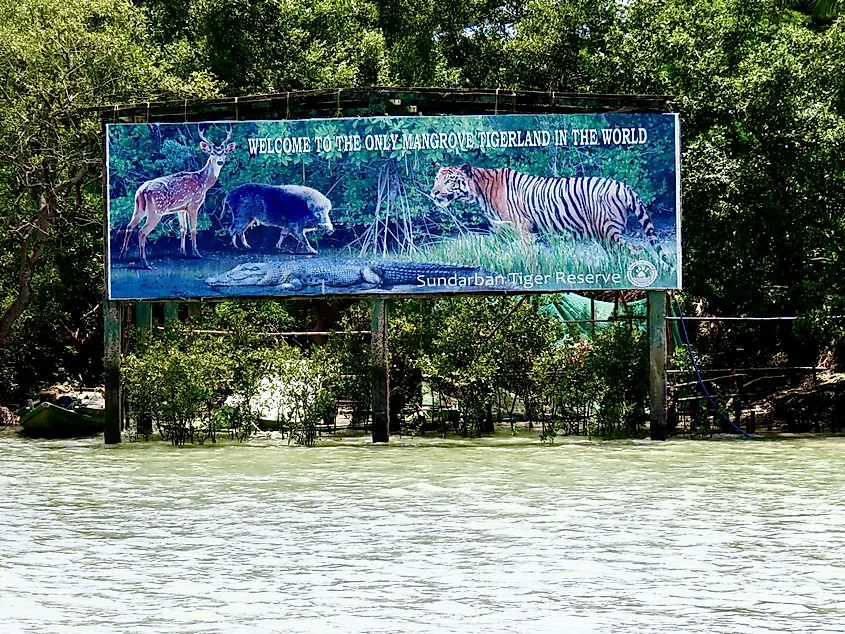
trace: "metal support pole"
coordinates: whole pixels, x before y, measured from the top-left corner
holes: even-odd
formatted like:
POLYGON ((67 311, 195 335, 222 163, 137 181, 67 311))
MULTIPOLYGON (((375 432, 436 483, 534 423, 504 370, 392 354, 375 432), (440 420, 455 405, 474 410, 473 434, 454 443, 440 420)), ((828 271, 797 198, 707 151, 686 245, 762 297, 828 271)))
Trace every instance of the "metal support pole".
POLYGON ((380 299, 372 301, 372 327, 371 348, 372 352, 371 367, 373 424, 372 431, 372 438, 374 443, 389 442, 389 380, 387 334, 387 318, 386 301, 380 299))
POLYGON ((648 291, 648 318, 650 371, 649 375, 650 415, 650 436, 652 440, 665 440, 667 435, 666 360, 667 355, 666 310, 667 295, 665 291, 648 291))
POLYGON ((106 444, 115 444, 121 442, 121 429, 122 423, 121 400, 120 371, 121 343, 121 326, 119 308, 116 302, 105 300, 104 305, 104 362, 105 384, 105 418, 104 439, 106 444))
MULTIPOLYGON (((103 360, 105 389, 104 394, 105 406, 104 443, 109 444, 121 443, 123 417, 122 412, 120 376, 121 346, 121 316, 118 304, 108 299, 110 295, 110 254, 108 248, 110 241, 109 221, 103 222, 103 236, 106 249, 104 256, 104 270, 105 296, 103 302, 104 334, 104 355, 103 360)), ((106 125, 103 119, 102 126, 102 156, 106 157, 107 143, 106 125)), ((102 191, 108 193, 106 170, 104 165, 102 171, 102 191)))

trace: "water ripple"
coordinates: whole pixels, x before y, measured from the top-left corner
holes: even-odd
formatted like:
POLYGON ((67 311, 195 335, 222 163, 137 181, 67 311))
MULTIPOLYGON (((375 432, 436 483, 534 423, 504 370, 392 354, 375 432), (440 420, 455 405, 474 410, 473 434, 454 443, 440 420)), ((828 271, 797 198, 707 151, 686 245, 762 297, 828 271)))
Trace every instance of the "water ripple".
POLYGON ((307 449, 264 443, 177 448, 162 444, 104 447, 97 440, 35 441, 4 437, 0 439, 0 632, 265 633, 436 632, 588 632, 845 632, 845 482, 844 439, 810 439, 781 442, 564 443, 550 448, 506 440, 469 442, 408 439, 385 448, 354 441, 307 449))

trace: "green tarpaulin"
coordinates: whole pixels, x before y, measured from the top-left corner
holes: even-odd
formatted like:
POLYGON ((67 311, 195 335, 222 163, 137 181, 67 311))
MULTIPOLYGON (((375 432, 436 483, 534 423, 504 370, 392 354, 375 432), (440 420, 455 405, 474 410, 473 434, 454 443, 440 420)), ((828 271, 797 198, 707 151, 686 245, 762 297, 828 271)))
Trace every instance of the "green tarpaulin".
MULTIPOLYGON (((594 300, 595 317, 592 316, 591 299, 574 293, 566 293, 553 296, 544 306, 544 312, 554 318, 566 322, 575 322, 582 321, 582 323, 569 323, 570 326, 581 332, 581 337, 586 338, 591 332, 593 325, 585 321, 590 319, 605 320, 613 319, 615 306, 613 302, 594 300)), ((628 320, 628 317, 641 317, 632 320, 635 328, 644 331, 647 327, 647 300, 643 299, 631 302, 619 302, 617 315, 621 319, 628 320)), ((676 323, 672 322, 670 327, 676 346, 681 342, 676 323)), ((599 330, 608 326, 610 322, 606 321, 595 323, 595 329, 599 330)))

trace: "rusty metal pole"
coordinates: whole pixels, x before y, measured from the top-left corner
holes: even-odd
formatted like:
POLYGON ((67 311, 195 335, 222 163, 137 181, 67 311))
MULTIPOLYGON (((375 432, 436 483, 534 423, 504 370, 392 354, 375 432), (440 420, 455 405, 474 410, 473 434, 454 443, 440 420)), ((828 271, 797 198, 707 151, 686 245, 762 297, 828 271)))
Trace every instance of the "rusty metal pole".
POLYGON ((121 408, 120 365, 121 355, 121 324, 119 308, 115 301, 104 300, 104 340, 105 408, 105 418, 104 439, 106 444, 116 444, 121 442, 122 413, 121 408))
POLYGON ((374 443, 389 442, 389 378, 387 332, 387 300, 379 299, 372 302, 371 349, 372 353, 371 364, 373 422, 372 437, 374 443))
POLYGON ((667 293, 663 291, 648 291, 649 368, 650 424, 650 436, 652 440, 666 440, 667 434, 667 403, 666 392, 667 376, 666 369, 667 347, 666 324, 666 309, 667 293))

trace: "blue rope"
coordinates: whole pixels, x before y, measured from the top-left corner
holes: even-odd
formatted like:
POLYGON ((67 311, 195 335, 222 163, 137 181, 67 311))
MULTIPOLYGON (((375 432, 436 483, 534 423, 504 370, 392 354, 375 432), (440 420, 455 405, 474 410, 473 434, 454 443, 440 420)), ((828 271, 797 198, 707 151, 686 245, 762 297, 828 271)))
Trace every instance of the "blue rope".
POLYGON ((721 417, 726 421, 738 432, 748 439, 754 437, 745 431, 724 414, 720 410, 717 404, 711 396, 708 391, 702 377, 691 347, 680 305, 676 297, 675 302, 682 329, 684 339, 688 352, 689 356, 694 368, 696 376, 703 392, 711 406, 720 413, 721 417))

